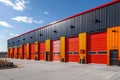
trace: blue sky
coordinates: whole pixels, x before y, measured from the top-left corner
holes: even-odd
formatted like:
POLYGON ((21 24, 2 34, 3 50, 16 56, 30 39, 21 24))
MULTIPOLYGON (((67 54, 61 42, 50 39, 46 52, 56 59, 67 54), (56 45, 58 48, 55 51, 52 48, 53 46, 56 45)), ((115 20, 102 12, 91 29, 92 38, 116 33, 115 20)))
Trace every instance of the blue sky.
POLYGON ((0 0, 0 51, 7 51, 7 40, 12 37, 15 36, 16 36, 25 32, 39 27, 55 21, 71 16, 77 13, 79 13, 101 5, 111 1, 113 0, 0 0))

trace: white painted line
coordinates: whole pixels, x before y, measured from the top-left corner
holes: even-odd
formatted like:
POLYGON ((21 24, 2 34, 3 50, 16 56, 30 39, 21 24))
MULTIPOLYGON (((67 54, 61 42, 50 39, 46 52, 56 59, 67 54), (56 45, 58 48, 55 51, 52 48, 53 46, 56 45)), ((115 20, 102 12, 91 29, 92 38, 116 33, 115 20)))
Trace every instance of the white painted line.
POLYGON ((105 79, 109 79, 109 78, 113 77, 118 74, 120 75, 120 71, 118 72, 117 72, 113 74, 106 77, 105 79))

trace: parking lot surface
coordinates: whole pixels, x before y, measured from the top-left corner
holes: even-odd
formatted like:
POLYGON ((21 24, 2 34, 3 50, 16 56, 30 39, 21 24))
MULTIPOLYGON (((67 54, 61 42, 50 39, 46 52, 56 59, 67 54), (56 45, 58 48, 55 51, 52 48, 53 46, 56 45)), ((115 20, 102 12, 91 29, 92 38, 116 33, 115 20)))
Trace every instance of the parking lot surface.
POLYGON ((8 60, 13 62, 18 65, 18 68, 6 69, 1 69, 0 72, 0 80, 120 80, 120 67, 118 66, 111 66, 91 64, 86 64, 70 63, 54 62, 53 61, 49 62, 43 61, 25 60, 15 59, 8 59, 8 60))

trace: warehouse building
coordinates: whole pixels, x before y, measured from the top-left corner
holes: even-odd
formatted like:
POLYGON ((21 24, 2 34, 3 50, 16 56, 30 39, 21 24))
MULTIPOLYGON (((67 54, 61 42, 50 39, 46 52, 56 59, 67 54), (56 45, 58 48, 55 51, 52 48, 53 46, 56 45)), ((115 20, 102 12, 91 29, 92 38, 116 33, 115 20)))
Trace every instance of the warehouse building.
POLYGON ((83 12, 56 22, 47 25, 34 30, 30 31, 8 40, 8 52, 7 56, 10 58, 39 60, 53 61, 68 62, 76 62, 84 64, 94 63, 97 64, 118 65, 119 65, 120 61, 120 1, 118 0, 114 0, 116 1, 113 1, 93 9, 83 12))

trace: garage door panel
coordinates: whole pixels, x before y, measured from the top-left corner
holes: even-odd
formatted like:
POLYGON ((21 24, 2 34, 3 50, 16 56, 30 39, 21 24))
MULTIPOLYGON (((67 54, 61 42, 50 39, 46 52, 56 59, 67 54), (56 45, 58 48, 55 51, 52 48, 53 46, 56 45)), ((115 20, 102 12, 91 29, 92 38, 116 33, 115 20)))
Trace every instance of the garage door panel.
POLYGON ((67 51, 71 52, 78 51, 78 37, 73 37, 75 38, 69 38, 65 41, 67 41, 66 44, 67 47, 66 48, 67 51))
POLYGON ((13 48, 13 58, 15 58, 16 53, 15 52, 15 48, 13 48))
POLYGON ((87 60, 88 58, 88 63, 92 63, 101 64, 106 64, 107 62, 107 55, 105 54, 89 54, 87 60))
POLYGON ((27 53, 24 53, 24 59, 27 59, 27 53))
POLYGON ((53 54, 52 58, 54 62, 55 61, 60 61, 60 54, 53 54))
POLYGON ((31 59, 33 59, 34 61, 35 57, 35 53, 31 53, 31 59))
POLYGON ((30 44, 30 59, 33 59, 34 61, 35 57, 35 44, 30 44))
POLYGON ((55 40, 57 41, 52 41, 53 50, 51 51, 56 52, 60 52, 60 40, 55 40))
POLYGON ((35 44, 30 44, 30 53, 35 53, 35 44))
POLYGON ((51 56, 53 61, 60 61, 60 40, 54 40, 56 41, 52 41, 52 55, 51 56))
POLYGON ((99 32, 101 33, 92 34, 88 34, 87 38, 89 39, 87 40, 88 42, 87 41, 88 45, 88 51, 96 51, 103 50, 107 50, 107 33, 105 32, 99 32))
POLYGON ((43 42, 44 43, 39 43, 39 51, 41 52, 45 52, 45 43, 43 42))
POLYGON ((20 48, 18 48, 18 57, 20 60, 20 48))
POLYGON ((66 39, 66 54, 67 52, 66 57, 66 61, 69 62, 78 62, 79 60, 78 49, 79 51, 79 41, 78 37, 72 37, 74 38, 70 38, 66 39), (77 53, 77 54, 76 55, 76 53, 77 53))
POLYGON ((35 57, 35 54, 34 56, 35 52, 35 44, 30 44, 30 55, 29 55, 31 60, 32 58, 34 61, 35 57))
POLYGON ((43 54, 40 54, 40 60, 45 60, 45 53, 41 53, 43 54))
POLYGON ((79 57, 78 54, 66 54, 66 62, 78 62, 79 61, 79 57))
POLYGON ((20 48, 18 48, 18 55, 20 52, 20 48))
POLYGON ((45 42, 41 42, 40 44, 39 42, 39 59, 41 60, 45 60, 45 42))
POLYGON ((25 45, 23 45, 23 58, 26 59, 27 59, 27 46, 25 45))
POLYGON ((23 47, 23 52, 26 53, 27 53, 27 46, 25 44, 23 47))
POLYGON ((107 50, 107 33, 105 32, 98 32, 100 33, 88 34, 87 39, 87 44, 88 52, 94 52, 94 54, 92 53, 93 54, 88 54, 87 58, 88 57, 87 59, 88 63, 104 64, 108 63, 107 62, 107 54, 106 53, 104 54, 98 54, 98 52, 103 52, 101 51, 106 52, 107 50))

